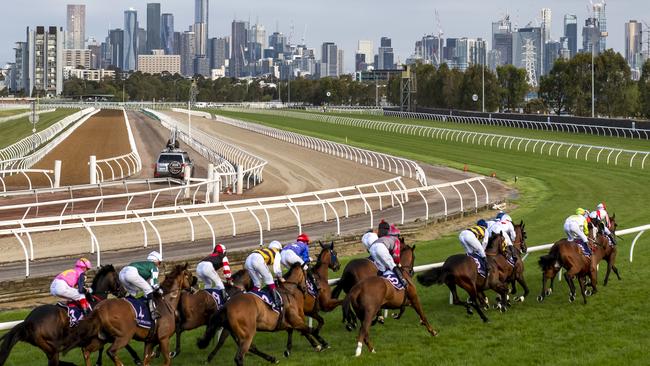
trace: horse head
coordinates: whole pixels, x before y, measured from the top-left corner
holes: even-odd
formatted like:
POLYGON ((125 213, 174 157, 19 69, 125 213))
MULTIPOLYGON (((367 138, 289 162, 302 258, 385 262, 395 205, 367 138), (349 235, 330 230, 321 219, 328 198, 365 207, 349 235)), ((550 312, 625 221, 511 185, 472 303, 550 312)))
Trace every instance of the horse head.
POLYGON ((410 276, 413 276, 414 272, 413 268, 415 260, 415 254, 414 254, 416 246, 415 245, 411 246, 403 243, 400 249, 400 263, 403 270, 409 273, 410 276))
POLYGON ((95 295, 105 298, 108 294, 112 294, 117 297, 122 297, 125 295, 125 291, 120 282, 116 271, 113 265, 109 264, 101 267, 94 276, 91 287, 95 295))
POLYGON ((513 244, 521 253, 526 254, 527 252, 527 246, 526 244, 527 234, 525 230, 525 224, 522 219, 519 224, 514 226, 515 231, 516 235, 515 241, 513 244))
POLYGON ((302 292, 307 292, 306 285, 306 275, 302 265, 299 263, 294 263, 286 274, 284 275, 285 283, 293 284, 297 286, 302 292))
POLYGON ((615 212, 610 218, 610 228, 609 228, 613 235, 615 233, 617 226, 617 224, 615 218, 615 212))
POLYGON ((161 285, 161 287, 165 294, 182 290, 190 289, 192 285, 193 279, 192 273, 188 269, 189 266, 187 262, 183 265, 175 265, 173 269, 165 277, 165 279, 161 285))
POLYGON ((507 244, 504 237, 501 233, 493 233, 489 239, 488 242, 486 249, 495 249, 498 254, 502 254, 505 255, 506 249, 507 244))
POLYGON ((328 245, 324 244, 320 241, 317 241, 322 249, 318 257, 318 261, 316 267, 318 267, 322 264, 326 264, 328 268, 335 272, 339 270, 341 266, 336 252, 334 248, 334 243, 332 240, 328 245))

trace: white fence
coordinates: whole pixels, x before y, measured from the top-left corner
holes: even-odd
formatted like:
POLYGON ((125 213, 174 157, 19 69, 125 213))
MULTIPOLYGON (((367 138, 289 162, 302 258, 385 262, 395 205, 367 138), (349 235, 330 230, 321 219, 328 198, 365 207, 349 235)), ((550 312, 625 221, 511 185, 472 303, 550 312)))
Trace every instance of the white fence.
POLYGON ((142 162, 139 154, 137 148, 129 121, 126 110, 123 110, 126 127, 131 151, 128 153, 120 156, 98 160, 96 160, 95 171, 97 182, 120 180, 138 173, 142 168, 142 162))
MULTIPOLYGON (((9 116, 0 118, 0 124, 6 122, 17 119, 30 116, 33 112, 23 112, 25 113, 16 114, 9 116)), ((35 113, 40 114, 53 112, 56 110, 54 109, 48 109, 46 110, 39 110, 35 113)))
MULTIPOLYGON (((296 133, 222 116, 216 114, 214 117, 217 121, 245 129, 297 145, 369 166, 414 179, 423 186, 427 186, 426 176, 420 165, 411 160, 380 153, 322 139, 311 137, 296 133)), ((302 114, 309 116, 310 114, 295 112, 290 112, 302 114)))
MULTIPOLYGON (((255 113, 274 115, 278 115, 339 125, 343 125, 422 137, 486 146, 536 153, 541 155, 571 158, 578 160, 593 161, 597 163, 604 162, 618 166, 620 162, 631 167, 645 169, 645 163, 649 155, 650 151, 629 150, 610 147, 519 137, 512 136, 424 126, 344 117, 336 116, 285 111, 255 110, 255 113)), ((250 110, 230 108, 231 111, 250 112, 250 110)))
POLYGON ((34 146, 38 147, 49 141, 72 124, 96 110, 92 108, 88 108, 80 111, 62 119, 62 120, 39 132, 33 136, 29 136, 11 145, 0 150, 0 168, 5 169, 10 169, 18 167, 29 167, 32 163, 28 166, 20 163, 22 158, 34 151, 34 146))
POLYGON ((2 193, 7 192, 7 186, 5 180, 6 177, 13 177, 20 176, 24 177, 28 185, 28 189, 31 190, 33 189, 32 180, 29 175, 44 176, 48 180, 50 188, 54 188, 54 170, 36 169, 21 169, 19 170, 0 170, 0 183, 2 187, 2 193))

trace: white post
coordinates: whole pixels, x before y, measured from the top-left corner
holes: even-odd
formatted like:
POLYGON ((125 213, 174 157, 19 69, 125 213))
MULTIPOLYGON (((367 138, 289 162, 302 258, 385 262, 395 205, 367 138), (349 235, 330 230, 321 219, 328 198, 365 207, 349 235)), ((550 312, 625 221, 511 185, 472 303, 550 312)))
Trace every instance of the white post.
POLYGON ((89 164, 90 184, 95 184, 97 183, 96 174, 96 156, 91 154, 89 164))
POLYGON ((55 160, 54 169, 54 188, 58 188, 60 187, 61 167, 62 163, 61 160, 55 160))
POLYGON ((207 197, 209 202, 213 202, 213 195, 212 197, 213 191, 213 187, 214 183, 211 182, 214 180, 214 164, 210 163, 209 165, 208 163, 207 179, 209 183, 207 184, 206 189, 207 197))
POLYGON ((213 185, 212 197, 213 203, 218 203, 219 201, 220 190, 221 184, 221 176, 215 173, 215 177, 216 181, 213 185))
POLYGON ((185 196, 186 199, 190 198, 190 190, 188 186, 190 182, 189 183, 191 173, 191 169, 189 166, 185 166, 184 168, 183 175, 183 180, 186 187, 184 192, 185 196))
POLYGON ((239 195, 243 194, 243 172, 242 167, 241 165, 237 165, 237 182, 236 193, 239 195))

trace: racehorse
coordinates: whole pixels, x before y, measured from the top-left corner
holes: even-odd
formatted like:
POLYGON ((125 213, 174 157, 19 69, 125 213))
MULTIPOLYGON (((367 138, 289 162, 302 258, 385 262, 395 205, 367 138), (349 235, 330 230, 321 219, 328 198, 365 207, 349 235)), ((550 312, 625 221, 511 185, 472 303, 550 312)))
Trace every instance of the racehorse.
MULTIPOLYGON (((318 343, 313 337, 311 330, 304 321, 304 299, 306 291, 306 275, 300 264, 294 264, 278 289, 282 298, 283 310, 279 313, 273 310, 256 295, 249 293, 243 293, 233 296, 222 309, 213 315, 204 334, 196 343, 201 350, 206 348, 219 329, 223 328, 218 344, 208 357, 208 361, 212 359, 223 344, 228 335, 232 335, 238 347, 235 359, 236 365, 243 365, 244 357, 249 351, 271 362, 278 362, 274 357, 259 350, 252 342, 257 331, 274 332, 291 328, 298 330, 313 345, 318 343)), ((321 350, 319 345, 315 350, 321 350)))
POLYGON ((509 290, 507 285, 515 268, 508 264, 505 256, 506 244, 504 238, 501 234, 494 234, 489 239, 486 251, 489 273, 488 279, 478 275, 477 265, 472 257, 465 254, 459 254, 448 257, 442 267, 427 271, 417 277, 418 282, 427 287, 435 283, 447 285, 452 295, 454 305, 464 306, 468 314, 472 314, 471 306, 475 309, 484 322, 488 320, 481 308, 484 304, 484 298, 481 294, 484 289, 491 288, 499 294, 499 300, 496 306, 502 311, 507 311, 507 294, 509 290), (470 298, 468 302, 459 301, 456 285, 460 286, 469 294, 470 298))
MULTIPOLYGON (((332 298, 332 291, 328 281, 329 274, 328 271, 330 269, 336 272, 340 269, 340 264, 333 243, 326 245, 319 241, 321 251, 317 258, 317 264, 310 270, 314 273, 314 277, 318 283, 318 295, 315 297, 308 293, 305 296, 304 311, 306 315, 316 320, 318 324, 312 332, 314 336, 321 344, 324 349, 329 348, 328 344, 319 334, 324 324, 324 319, 320 316, 319 311, 329 312, 336 308, 342 302, 332 298)), ((290 355, 292 347, 292 338, 293 328, 288 328, 288 334, 287 347, 284 354, 286 358, 290 355)))
POLYGON ((169 347, 169 338, 174 334, 176 326, 176 313, 181 291, 190 288, 192 281, 191 272, 187 270, 188 264, 183 265, 176 265, 161 284, 163 295, 154 293, 160 318, 157 320, 151 335, 149 329, 139 327, 136 321, 136 315, 128 301, 121 299, 112 299, 102 302, 87 319, 83 320, 61 343, 61 351, 66 352, 75 347, 82 346, 87 365, 89 354, 94 351, 105 342, 98 338, 99 334, 105 335, 112 340, 112 344, 107 353, 113 362, 117 365, 123 365, 116 352, 128 344, 131 339, 135 339, 145 342, 144 364, 149 365, 152 357, 154 345, 159 344, 165 366, 169 366, 171 362, 169 347))
MULTIPOLYGON (((19 341, 27 342, 41 349, 46 355, 48 359, 48 365, 74 365, 67 362, 59 360, 59 352, 57 346, 57 342, 68 335, 71 329, 67 310, 60 305, 47 305, 39 306, 32 310, 23 322, 17 325, 1 338, 2 344, 0 348, 0 366, 5 363, 13 346, 19 341)), ((115 268, 111 265, 105 265, 100 268, 94 277, 91 285, 92 295, 86 294, 87 299, 93 307, 97 303, 106 299, 110 293, 117 297, 122 294, 123 290, 120 285, 115 268)), ((130 346, 128 350, 135 362, 139 362, 137 355, 130 346)), ((96 363, 101 365, 101 352, 96 363)))
MULTIPOLYGON (((178 310, 178 316, 176 330, 176 342, 175 351, 170 355, 173 359, 181 353, 181 332, 191 330, 207 324, 210 317, 218 310, 217 305, 211 294, 204 290, 200 290, 193 293, 188 291, 182 291, 178 310)), ((252 287, 252 282, 248 273, 245 269, 241 269, 233 274, 231 279, 232 284, 225 283, 226 292, 229 297, 252 287)))
MULTIPOLYGON (((607 285, 609 276, 612 270, 613 270, 619 280, 621 280, 618 269, 615 265, 615 262, 617 254, 617 246, 609 242, 609 238, 605 237, 603 229, 601 225, 606 225, 602 221, 599 225, 598 233, 606 238, 607 242, 604 249, 603 257, 602 259, 606 260, 608 266, 603 284, 605 286, 607 285)), ((615 220, 615 213, 610 218, 610 225, 609 229, 614 237, 617 228, 617 224, 615 220)))
MULTIPOLYGON (((398 290, 386 279, 378 276, 368 277, 352 287, 343 301, 343 320, 346 324, 347 329, 350 330, 356 326, 357 318, 362 322, 357 339, 356 356, 360 356, 364 342, 371 353, 375 351, 369 335, 370 327, 374 322, 380 309, 400 309, 399 317, 403 312, 406 305, 410 304, 418 314, 421 322, 432 336, 436 336, 437 332, 430 325, 423 311, 415 286, 411 280, 412 267, 403 267, 397 270, 401 270, 408 285, 406 289, 398 290)), ((412 258, 411 262, 414 262, 414 249, 406 245, 401 248, 403 254, 412 258)))
POLYGON ((514 225, 516 236, 515 240, 513 244, 515 250, 513 255, 516 259, 514 271, 510 281, 512 290, 509 292, 514 295, 517 291, 516 287, 516 283, 519 283, 522 287, 524 291, 523 296, 515 297, 516 301, 524 301, 525 297, 527 297, 530 292, 524 277, 524 262, 522 259, 522 254, 527 254, 527 247, 526 243, 527 235, 525 231, 525 225, 522 220, 519 225, 514 225))

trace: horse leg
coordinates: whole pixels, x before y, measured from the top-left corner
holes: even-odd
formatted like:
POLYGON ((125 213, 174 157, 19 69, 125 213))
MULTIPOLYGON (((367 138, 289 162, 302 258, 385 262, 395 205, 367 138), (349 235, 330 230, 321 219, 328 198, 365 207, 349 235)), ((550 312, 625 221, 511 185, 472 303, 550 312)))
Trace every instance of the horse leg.
POLYGON ((470 297, 471 306, 475 309, 481 318, 484 322, 488 322, 489 320, 488 319, 479 305, 478 300, 478 298, 479 294, 475 284, 474 283, 470 283, 466 285, 465 289, 468 293, 470 297))
MULTIPOLYGON (((404 296, 408 296, 410 302, 412 307, 413 307, 420 318, 420 322, 425 326, 427 330, 432 336, 436 336, 437 332, 432 328, 423 310, 417 294, 415 289, 411 289, 412 293, 407 293, 405 292, 404 296)), ((409 291, 408 287, 405 291, 409 291)))
POLYGON ((176 341, 175 346, 175 350, 171 353, 171 357, 174 358, 178 356, 181 352, 181 334, 183 330, 182 325, 178 324, 177 324, 175 332, 175 337, 176 341))
POLYGON ((598 292, 597 285, 597 272, 595 268, 592 268, 591 272, 589 273, 589 277, 591 281, 591 285, 592 289, 591 295, 595 294, 598 292))
POLYGON ((292 338, 293 328, 288 328, 287 331, 287 341, 286 348, 284 352, 284 356, 288 358, 290 355, 292 348, 292 338))
POLYGON ((245 365, 244 364, 244 359, 245 355, 248 351, 252 343, 252 336, 249 335, 248 338, 244 339, 238 339, 238 350, 236 355, 235 360, 236 365, 241 366, 245 365))
POLYGON ((574 274, 571 274, 571 272, 566 272, 564 275, 566 281, 568 285, 570 293, 569 300, 571 302, 575 301, 576 294, 574 293, 576 292, 575 285, 573 281, 574 274))
POLYGON ((524 292, 523 296, 518 297, 516 300, 520 302, 523 302, 525 298, 529 295, 530 291, 528 287, 522 272, 517 275, 517 281, 522 287, 524 291, 524 292))
MULTIPOLYGON (((231 333, 226 329, 222 328, 217 345, 215 347, 210 353, 208 356, 207 361, 208 363, 211 362, 214 357, 219 350, 223 345, 228 337, 231 333)), ((235 338, 234 336, 233 334, 233 338, 235 338)))
POLYGON ((450 281, 446 283, 449 289, 452 296, 452 304, 465 307, 468 315, 472 315, 473 313, 472 311, 469 303, 460 301, 459 296, 458 298, 457 290, 455 282, 451 281, 450 281))
POLYGON ((320 337, 320 332, 325 323, 324 319, 319 313, 315 313, 310 316, 317 321, 317 325, 315 329, 313 329, 312 334, 318 341, 321 345, 322 349, 326 349, 330 348, 328 343, 321 335, 320 337))
POLYGON ((255 345, 256 344, 251 344, 249 350, 251 353, 256 355, 262 358, 271 363, 278 363, 277 359, 269 354, 263 352, 258 349, 255 345))
POLYGON ((587 304, 586 292, 585 277, 586 276, 578 276, 578 280, 580 287, 584 303, 585 304, 587 304))
MULTIPOLYGON (((119 358, 117 354, 119 350, 127 345, 131 337, 119 337, 115 339, 106 353, 116 366, 123 366, 123 364, 119 358)), ((145 365, 148 364, 148 355, 145 351, 145 365)))
POLYGON ((136 365, 140 366, 143 364, 137 352, 132 348, 130 344, 126 344, 125 348, 133 360, 136 365))
POLYGON ((357 340, 357 347, 355 353, 355 358, 361 355, 364 342, 370 352, 374 353, 375 351, 369 336, 370 327, 371 327, 373 319, 373 314, 376 314, 379 309, 365 309, 365 315, 362 322, 359 332, 357 340))
POLYGON ((163 365, 166 366, 170 366, 171 364, 171 360, 172 360, 170 352, 169 338, 162 338, 164 339, 159 339, 159 345, 161 354, 162 352, 163 361, 163 365))
POLYGON ((303 318, 294 311, 287 311, 286 316, 287 321, 290 325, 293 328, 301 333, 301 335, 305 337, 314 349, 318 352, 322 350, 322 346, 317 340, 314 336, 311 328, 305 323, 303 318))

